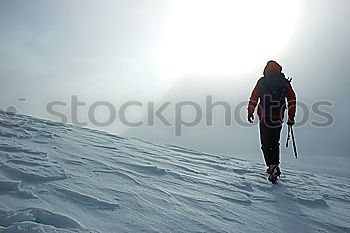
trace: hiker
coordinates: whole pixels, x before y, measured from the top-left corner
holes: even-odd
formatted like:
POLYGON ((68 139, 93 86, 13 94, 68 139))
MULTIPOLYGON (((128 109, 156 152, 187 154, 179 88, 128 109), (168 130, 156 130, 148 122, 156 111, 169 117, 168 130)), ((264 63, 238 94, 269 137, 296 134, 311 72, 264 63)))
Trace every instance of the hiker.
POLYGON ((263 72, 263 77, 259 79, 251 94, 247 110, 248 110, 248 121, 253 124, 255 108, 259 99, 259 103, 257 112, 259 119, 260 139, 262 152, 263 152, 265 162, 267 166, 267 173, 270 175, 269 180, 274 183, 277 181, 277 177, 281 174, 279 166, 280 140, 280 132, 281 132, 285 109, 288 108, 288 118, 287 123, 290 127, 294 125, 294 120, 296 108, 296 97, 289 80, 285 78, 285 76, 282 72, 282 67, 275 61, 269 61, 266 66, 263 72), (274 174, 275 178, 271 178, 272 174, 274 174))

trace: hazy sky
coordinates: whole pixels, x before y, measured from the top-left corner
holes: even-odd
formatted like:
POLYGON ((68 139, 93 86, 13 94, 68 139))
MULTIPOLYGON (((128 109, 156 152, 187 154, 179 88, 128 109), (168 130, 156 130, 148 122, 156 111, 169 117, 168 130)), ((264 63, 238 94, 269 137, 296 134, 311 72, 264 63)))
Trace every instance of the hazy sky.
MULTIPOLYGON (((117 106, 128 100, 137 100, 145 102, 152 100, 159 104, 163 101, 194 100, 202 104, 206 95, 211 94, 217 100, 225 100, 233 104, 247 99, 267 60, 275 59, 283 66, 285 74, 293 77, 293 83, 298 99, 309 106, 320 99, 330 101, 336 105, 325 109, 334 116, 334 124, 327 128, 316 128, 308 124, 296 129, 300 150, 306 154, 326 154, 349 155, 350 128, 348 121, 349 78, 350 42, 349 14, 350 4, 348 0, 272 1, 175 1, 160 0, 110 1, 14 1, 0 1, 0 63, 1 89, 0 108, 15 104, 21 113, 58 120, 46 112, 45 105, 53 100, 67 101, 67 106, 58 109, 70 116, 69 102, 72 95, 76 95, 89 106, 92 102, 101 100, 108 101, 117 106), (28 97, 28 103, 17 103, 17 97, 28 97)), ((208 128, 202 125, 186 130, 182 138, 175 137, 173 128, 158 126, 152 128, 144 127, 129 129, 121 126, 118 122, 102 129, 131 136, 139 136, 156 142, 181 144, 204 150, 226 153, 252 153, 259 150, 257 127, 247 128, 235 126, 222 128, 222 113, 218 112, 214 127, 208 128)), ((144 118, 145 109, 136 109, 128 113, 136 118, 144 118)), ((87 119, 87 107, 82 107, 79 112, 81 120, 87 119)), ((102 109, 96 114, 104 120, 105 115, 102 109)), ((174 115, 170 109, 167 115, 174 115)))

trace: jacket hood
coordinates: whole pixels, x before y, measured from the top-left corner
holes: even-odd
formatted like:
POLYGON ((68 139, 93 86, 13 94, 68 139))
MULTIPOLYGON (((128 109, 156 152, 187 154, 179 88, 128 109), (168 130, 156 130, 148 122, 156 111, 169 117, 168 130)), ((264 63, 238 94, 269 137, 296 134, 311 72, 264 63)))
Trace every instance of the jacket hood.
POLYGON ((264 77, 268 72, 282 72, 282 68, 276 61, 272 61, 272 60, 268 62, 264 69, 263 73, 264 77))

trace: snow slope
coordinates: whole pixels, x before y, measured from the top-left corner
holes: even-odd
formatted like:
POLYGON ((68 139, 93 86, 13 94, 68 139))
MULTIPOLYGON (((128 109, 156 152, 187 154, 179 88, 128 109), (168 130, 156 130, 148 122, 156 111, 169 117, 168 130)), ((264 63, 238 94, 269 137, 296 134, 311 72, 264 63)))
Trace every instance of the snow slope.
POLYGON ((338 177, 282 168, 283 173, 278 185, 273 185, 267 181, 263 165, 229 156, 208 154, 172 145, 157 145, 137 139, 125 138, 99 131, 75 127, 20 115, 14 116, 0 112, 0 232, 190 232, 350 232, 350 177, 338 177))

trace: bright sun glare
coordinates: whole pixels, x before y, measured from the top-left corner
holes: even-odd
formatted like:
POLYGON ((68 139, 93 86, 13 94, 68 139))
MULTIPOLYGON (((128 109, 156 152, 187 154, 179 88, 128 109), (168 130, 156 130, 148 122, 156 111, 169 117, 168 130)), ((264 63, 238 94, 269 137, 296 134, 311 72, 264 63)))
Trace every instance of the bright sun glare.
POLYGON ((162 67, 170 73, 180 75, 190 73, 213 74, 229 74, 247 71, 260 64, 278 55, 286 45, 292 34, 297 20, 299 1, 293 0, 175 0, 172 5, 166 22, 165 29, 160 46, 160 56, 162 67))

